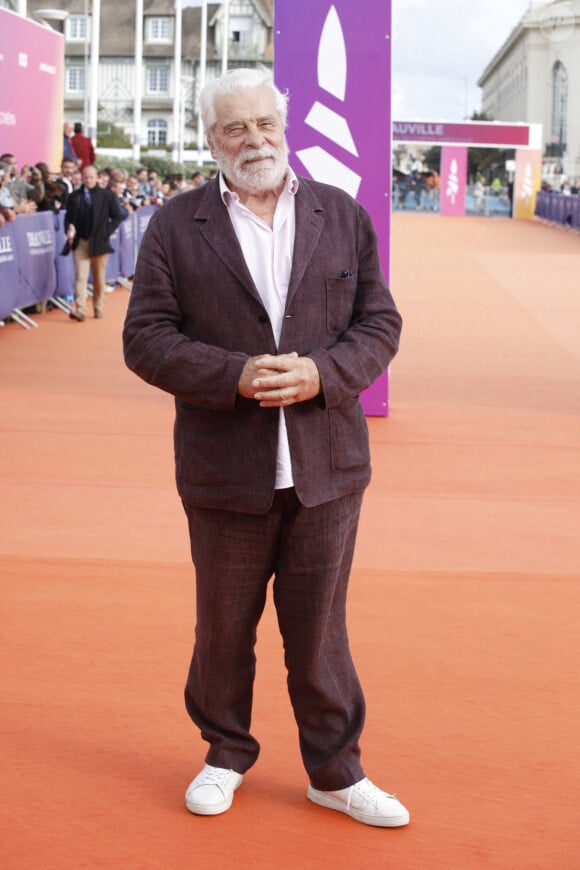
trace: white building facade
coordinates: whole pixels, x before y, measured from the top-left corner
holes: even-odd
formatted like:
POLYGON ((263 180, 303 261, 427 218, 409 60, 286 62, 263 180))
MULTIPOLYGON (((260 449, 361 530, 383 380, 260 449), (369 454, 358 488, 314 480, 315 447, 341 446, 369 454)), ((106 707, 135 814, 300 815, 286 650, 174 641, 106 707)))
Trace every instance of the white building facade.
POLYGON ((496 121, 540 123, 543 129, 544 177, 564 175, 570 179, 580 178, 580 0, 533 0, 528 10, 481 75, 478 84, 482 89, 482 111, 496 121))
MULTIPOLYGON (((136 132, 141 145, 162 148, 180 140, 186 146, 196 142, 198 102, 201 75, 200 58, 202 12, 199 7, 186 7, 182 11, 181 67, 178 78, 175 74, 175 50, 176 14, 174 0, 143 0, 142 45, 142 66, 135 63, 136 0, 101 0, 98 78, 98 122, 102 125, 110 124, 120 128, 134 141, 136 132), (140 130, 134 131, 136 73, 141 68, 141 109, 140 130), (179 130, 175 129, 175 93, 179 79, 179 130)), ((253 66, 259 63, 271 66, 273 57, 273 0, 230 0, 226 15, 223 3, 207 3, 207 14, 205 78, 210 79, 221 72, 225 52, 228 67, 253 66), (224 42, 224 26, 228 26, 228 41, 224 42)), ((48 7, 68 13, 58 27, 65 39, 64 120, 84 122, 85 133, 90 132, 89 111, 91 77, 92 0, 27 0, 27 16, 35 19, 48 7)), ((17 0, 0 0, 0 4, 16 11, 17 0)))

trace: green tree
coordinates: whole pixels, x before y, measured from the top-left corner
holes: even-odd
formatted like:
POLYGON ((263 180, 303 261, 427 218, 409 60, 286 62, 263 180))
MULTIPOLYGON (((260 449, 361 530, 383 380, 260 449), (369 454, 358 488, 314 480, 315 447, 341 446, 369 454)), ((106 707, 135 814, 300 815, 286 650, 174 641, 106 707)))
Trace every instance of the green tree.
POLYGON ((111 123, 103 121, 98 121, 97 126, 97 147, 106 148, 124 148, 131 147, 131 139, 121 128, 111 123))

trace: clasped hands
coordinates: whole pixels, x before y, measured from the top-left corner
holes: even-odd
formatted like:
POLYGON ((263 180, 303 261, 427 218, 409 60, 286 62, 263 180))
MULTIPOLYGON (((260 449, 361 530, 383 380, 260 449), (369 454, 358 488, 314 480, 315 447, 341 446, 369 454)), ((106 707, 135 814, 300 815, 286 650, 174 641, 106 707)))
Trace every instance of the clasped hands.
POLYGON ((299 402, 307 401, 320 393, 320 379, 317 367, 312 358, 299 356, 295 351, 289 354, 274 355, 266 354, 249 358, 243 368, 237 390, 243 397, 256 399, 262 407, 284 407, 299 402))

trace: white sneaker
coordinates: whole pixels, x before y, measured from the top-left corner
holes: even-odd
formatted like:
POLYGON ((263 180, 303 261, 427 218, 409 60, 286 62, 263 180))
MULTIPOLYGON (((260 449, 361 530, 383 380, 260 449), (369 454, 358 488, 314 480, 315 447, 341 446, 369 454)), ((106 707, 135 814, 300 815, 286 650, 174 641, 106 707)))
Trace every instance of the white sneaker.
POLYGON ((188 810, 194 814, 209 815, 215 815, 223 813, 231 807, 235 790, 242 784, 243 775, 232 770, 206 765, 203 769, 190 784, 186 790, 185 803, 188 810))
POLYGON ((381 790, 368 779, 365 778, 347 788, 335 791, 324 791, 318 790, 309 785, 307 793, 307 798, 318 805, 342 812, 356 820, 368 825, 384 827, 395 827, 407 825, 410 820, 409 813, 396 797, 381 790))

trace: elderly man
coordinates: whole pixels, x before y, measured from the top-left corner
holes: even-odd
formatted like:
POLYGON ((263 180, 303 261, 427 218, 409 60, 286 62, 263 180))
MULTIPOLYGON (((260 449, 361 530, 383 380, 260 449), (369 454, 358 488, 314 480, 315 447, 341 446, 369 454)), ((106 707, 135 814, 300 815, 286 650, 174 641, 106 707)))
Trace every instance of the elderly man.
POLYGON ((108 255, 112 250, 109 239, 123 219, 117 198, 110 190, 101 188, 97 183, 97 170, 93 165, 82 170, 83 185, 68 196, 65 223, 65 230, 68 243, 73 252, 75 272, 75 310, 70 313, 69 318, 81 322, 86 318, 87 285, 90 268, 93 273, 93 309, 95 318, 103 318, 102 303, 105 289, 106 267, 108 255))
POLYGON ((197 591, 196 640, 185 692, 188 713, 209 745, 205 766, 186 791, 186 807, 195 814, 214 815, 228 810, 243 777, 259 756, 259 744, 250 731, 256 636, 270 578, 285 654, 290 698, 298 728, 301 753, 310 781, 306 797, 315 803, 342 812, 363 823, 385 827, 407 825, 410 816, 400 802, 368 781, 361 766, 359 742, 366 707, 349 649, 345 620, 345 600, 363 492, 370 479, 368 432, 358 395, 383 371, 397 350, 401 321, 381 273, 374 232, 368 214, 343 191, 295 176, 289 165, 285 135, 286 99, 275 87, 267 70, 237 70, 206 84, 200 100, 210 149, 221 170, 218 178, 165 204, 151 219, 141 248, 124 330, 125 359, 130 368, 148 382, 176 396, 175 444, 178 488, 188 520, 197 591))
POLYGON ((78 161, 78 157, 71 143, 72 138, 74 131, 74 127, 73 123, 69 121, 65 121, 63 124, 63 158, 67 158, 73 161, 76 165, 78 161))

